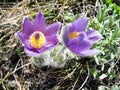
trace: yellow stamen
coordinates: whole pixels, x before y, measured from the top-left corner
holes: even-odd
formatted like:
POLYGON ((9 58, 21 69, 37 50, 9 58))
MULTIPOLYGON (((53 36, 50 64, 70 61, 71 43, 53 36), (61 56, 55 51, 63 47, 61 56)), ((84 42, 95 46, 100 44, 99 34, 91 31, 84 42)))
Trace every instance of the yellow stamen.
POLYGON ((75 31, 75 32, 70 33, 70 39, 74 39, 76 36, 77 38, 80 33, 75 31))
POLYGON ((37 31, 33 33, 30 37, 30 44, 32 47, 37 49, 43 47, 45 44, 46 40, 44 34, 41 32, 37 31))

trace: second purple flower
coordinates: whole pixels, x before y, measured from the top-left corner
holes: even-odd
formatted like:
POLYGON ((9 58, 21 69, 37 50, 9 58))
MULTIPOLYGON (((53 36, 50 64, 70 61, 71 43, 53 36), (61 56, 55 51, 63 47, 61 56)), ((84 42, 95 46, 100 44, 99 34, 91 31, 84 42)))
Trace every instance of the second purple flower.
POLYGON ((65 31, 63 35, 63 40, 66 46, 74 53, 83 57, 93 55, 101 51, 96 49, 91 49, 92 46, 102 38, 102 36, 98 31, 89 29, 90 30, 86 30, 87 24, 89 20, 88 18, 83 18, 85 19, 79 18, 78 19, 68 26, 68 28, 66 25, 65 31))

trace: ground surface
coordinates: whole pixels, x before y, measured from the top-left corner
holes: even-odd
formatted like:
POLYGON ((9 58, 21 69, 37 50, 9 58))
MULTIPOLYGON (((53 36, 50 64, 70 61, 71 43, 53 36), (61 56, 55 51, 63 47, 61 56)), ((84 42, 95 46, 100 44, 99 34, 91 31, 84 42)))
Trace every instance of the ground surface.
MULTIPOLYGON (((91 72, 88 68, 88 64, 90 69, 91 68, 95 68, 99 70, 101 67, 100 65, 96 65, 96 62, 90 58, 78 58, 77 60, 73 58, 69 61, 68 62, 64 68, 52 70, 51 67, 46 67, 38 68, 32 64, 30 64, 29 63, 29 57, 24 53, 24 49, 20 42, 15 36, 15 32, 20 31, 21 31, 22 21, 25 16, 28 16, 32 21, 39 10, 42 10, 46 18, 47 24, 51 23, 58 20, 63 23, 67 23, 74 20, 68 17, 72 15, 76 17, 78 17, 81 13, 85 12, 87 17, 92 17, 96 16, 97 11, 96 13, 97 8, 95 5, 95 0, 45 0, 37 1, 31 0, 31 2, 30 2, 26 0, 14 0, 8 1, 10 0, 4 0, 4 2, 0 2, 0 67, 0 90, 76 90, 84 88, 84 90, 97 90, 100 85, 103 85, 108 87, 110 87, 104 90, 111 90, 112 86, 116 85, 120 86, 120 61, 119 59, 115 65, 116 73, 116 77, 111 79, 107 78, 105 78, 101 80, 98 78, 94 78, 94 77, 91 73, 91 72), (15 70, 20 67, 22 66, 22 68, 18 70, 15 70), (24 66, 25 64, 29 64, 29 65, 24 66)), ((106 72, 110 66, 107 63, 104 70, 99 73, 106 73, 106 72)), ((115 90, 120 90, 120 89, 112 89, 115 90)), ((99 90, 103 90, 105 89, 101 89, 99 90)))

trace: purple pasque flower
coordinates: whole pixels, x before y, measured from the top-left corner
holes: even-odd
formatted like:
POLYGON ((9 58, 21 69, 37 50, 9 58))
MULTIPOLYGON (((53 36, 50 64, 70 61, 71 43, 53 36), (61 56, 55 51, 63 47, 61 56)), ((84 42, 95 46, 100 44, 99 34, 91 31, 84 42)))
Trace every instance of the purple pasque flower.
POLYGON ((68 26, 65 27, 65 30, 63 36, 63 40, 66 46, 74 53, 83 57, 84 57, 88 56, 93 55, 100 52, 100 50, 95 49, 91 49, 91 48, 93 45, 94 44, 99 41, 102 37, 102 36, 98 31, 90 29, 86 31, 87 24, 89 20, 88 18, 78 18, 77 20, 72 23, 68 26))
POLYGON ((47 27, 46 26, 45 18, 44 17, 41 11, 36 15, 36 16, 34 20, 33 25, 28 18, 25 18, 23 24, 23 29, 22 27, 23 31, 22 32, 18 32, 16 33, 17 35, 21 40, 24 46, 25 51, 28 55, 36 57, 38 56, 45 51, 49 49, 51 49, 58 43, 58 39, 56 35, 61 26, 61 23, 60 22, 56 22, 52 24, 47 27))

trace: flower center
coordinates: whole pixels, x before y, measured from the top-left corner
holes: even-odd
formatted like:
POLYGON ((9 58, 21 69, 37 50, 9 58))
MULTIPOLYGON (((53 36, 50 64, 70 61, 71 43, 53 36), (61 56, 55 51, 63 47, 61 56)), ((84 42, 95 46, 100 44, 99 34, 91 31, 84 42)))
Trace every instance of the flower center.
POLYGON ((44 34, 41 32, 37 31, 33 33, 30 37, 30 44, 32 47, 37 49, 43 47, 45 44, 46 40, 44 34))
POLYGON ((70 35, 70 39, 73 39, 79 36, 80 33, 75 31, 73 32, 71 32, 70 35))

